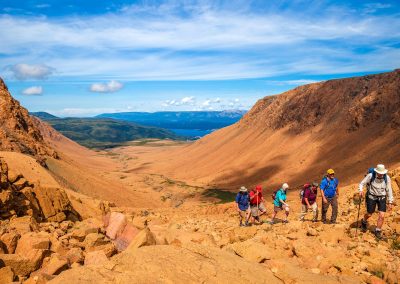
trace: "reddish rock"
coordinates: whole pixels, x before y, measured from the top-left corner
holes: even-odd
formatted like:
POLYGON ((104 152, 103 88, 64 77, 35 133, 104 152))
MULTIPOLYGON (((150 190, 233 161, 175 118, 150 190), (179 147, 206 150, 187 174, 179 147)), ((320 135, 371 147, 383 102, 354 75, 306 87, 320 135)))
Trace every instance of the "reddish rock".
POLYGON ((117 238, 124 230, 127 223, 127 220, 125 215, 121 213, 117 212, 111 212, 108 222, 106 230, 106 234, 109 238, 113 240, 117 238))
POLYGON ((19 241, 15 252, 16 254, 25 255, 28 251, 37 249, 44 250, 49 250, 50 246, 50 239, 48 234, 44 232, 39 232, 41 233, 29 233, 22 235, 19 241))
POLYGON ((71 265, 74 263, 83 263, 84 259, 84 256, 82 250, 79 248, 73 248, 69 249, 65 256, 67 259, 70 265, 71 265))
POLYGON ((140 231, 137 228, 130 224, 127 224, 122 232, 114 241, 115 244, 118 251, 122 251, 125 250, 140 231))
POLYGON ((40 268, 42 262, 45 255, 45 250, 30 250, 24 254, 24 256, 16 254, 6 254, 0 255, 0 261, 4 262, 5 265, 11 267, 16 275, 25 276, 29 275, 32 272, 40 268))
POLYGON ((140 232, 132 241, 126 250, 127 252, 135 250, 138 248, 143 246, 147 246, 156 245, 156 241, 154 236, 152 232, 147 228, 143 229, 145 230, 140 231, 140 232))

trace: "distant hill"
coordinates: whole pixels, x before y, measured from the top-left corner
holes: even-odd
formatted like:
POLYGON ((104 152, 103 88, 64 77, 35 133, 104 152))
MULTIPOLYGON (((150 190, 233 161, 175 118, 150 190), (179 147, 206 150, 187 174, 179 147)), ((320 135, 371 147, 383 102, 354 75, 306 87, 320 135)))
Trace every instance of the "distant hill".
POLYGON ((294 187, 313 180, 320 180, 328 168, 333 168, 341 182, 359 182, 368 167, 383 162, 389 169, 400 161, 400 68, 392 72, 343 79, 331 80, 302 86, 275 96, 268 96, 258 101, 253 107, 238 123, 217 131, 184 148, 169 152, 159 160, 169 161, 167 166, 171 176, 178 179, 189 179, 216 184, 226 188, 259 184, 267 185, 270 191, 285 182, 294 187))
POLYGON ((235 123, 240 120, 247 111, 239 110, 232 110, 230 111, 192 111, 170 112, 156 112, 152 113, 140 112, 106 113, 96 116, 99 118, 110 118, 134 122, 139 124, 160 127, 170 129, 191 129, 208 130, 219 129, 235 123))
POLYGON ((58 117, 46 112, 30 112, 29 114, 34 116, 43 120, 55 119, 59 118, 58 117))
POLYGON ((41 118, 65 136, 78 143, 86 147, 93 148, 107 148, 120 146, 129 141, 150 138, 167 139, 178 140, 182 138, 168 130, 155 127, 143 126, 130 122, 104 118, 53 118, 47 119, 41 118))

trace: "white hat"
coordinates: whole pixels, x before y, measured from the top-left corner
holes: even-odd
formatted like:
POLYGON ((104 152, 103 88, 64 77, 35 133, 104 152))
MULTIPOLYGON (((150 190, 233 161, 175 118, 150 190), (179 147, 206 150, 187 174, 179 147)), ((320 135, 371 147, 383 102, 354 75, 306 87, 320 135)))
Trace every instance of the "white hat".
POLYGON ((289 188, 289 185, 286 183, 285 182, 282 186, 282 190, 283 189, 285 190, 289 188))
POLYGON ((247 192, 248 191, 246 187, 242 186, 241 187, 239 191, 242 192, 247 192))
POLYGON ((388 171, 383 164, 378 164, 376 168, 374 169, 376 173, 381 174, 386 174, 388 171))

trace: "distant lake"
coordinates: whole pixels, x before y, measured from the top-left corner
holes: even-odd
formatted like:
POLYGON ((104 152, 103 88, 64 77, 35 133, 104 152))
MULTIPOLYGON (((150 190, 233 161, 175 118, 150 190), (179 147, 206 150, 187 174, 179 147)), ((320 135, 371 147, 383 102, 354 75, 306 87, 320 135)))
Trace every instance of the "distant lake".
POLYGON ((214 129, 205 130, 199 129, 168 129, 178 135, 190 138, 202 137, 214 131, 214 129))

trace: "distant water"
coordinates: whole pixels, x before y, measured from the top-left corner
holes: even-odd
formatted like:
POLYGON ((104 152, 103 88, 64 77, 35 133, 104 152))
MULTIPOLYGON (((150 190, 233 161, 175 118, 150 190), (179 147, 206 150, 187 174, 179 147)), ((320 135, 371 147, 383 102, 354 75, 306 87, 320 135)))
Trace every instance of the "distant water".
POLYGON ((189 137, 187 138, 193 139, 197 139, 202 137, 214 131, 214 129, 205 130, 197 129, 168 129, 170 130, 176 134, 180 136, 189 137))

